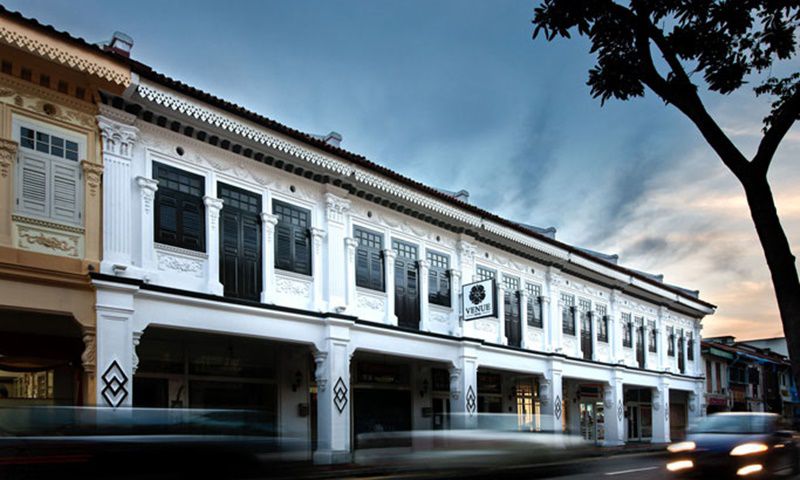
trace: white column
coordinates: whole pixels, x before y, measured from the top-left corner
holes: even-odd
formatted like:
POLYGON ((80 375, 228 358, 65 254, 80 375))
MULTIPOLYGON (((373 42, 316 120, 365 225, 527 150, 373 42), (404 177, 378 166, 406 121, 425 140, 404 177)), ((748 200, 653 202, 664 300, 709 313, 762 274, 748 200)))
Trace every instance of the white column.
POLYGON ((471 243, 463 239, 458 242, 459 257, 460 269, 464 283, 470 283, 473 281, 475 274, 475 259, 476 247, 471 243))
POLYGON ((619 308, 619 303, 621 295, 621 291, 614 288, 611 292, 609 306, 609 319, 608 328, 609 340, 611 348, 611 363, 621 363, 623 359, 622 348, 622 338, 623 336, 619 324, 620 313, 619 308))
POLYGON ((453 335, 458 336, 463 336, 463 322, 461 318, 461 297, 462 271, 455 269, 450 269, 449 271, 451 282, 451 305, 455 314, 455 320, 450 320, 457 322, 453 329, 453 335))
POLYGON ((670 443, 669 395, 670 389, 669 382, 662 378, 659 382, 659 386, 652 390, 652 443, 670 443))
POLYGON ((220 281, 219 269, 220 263, 219 241, 220 237, 218 230, 219 214, 223 206, 223 200, 206 195, 203 199, 206 207, 206 251, 208 258, 208 280, 207 288, 208 292, 217 295, 223 295, 224 289, 220 281))
POLYGON ((552 351, 552 344, 550 340, 552 336, 553 326, 552 319, 551 298, 546 295, 541 296, 542 306, 542 321, 543 339, 542 350, 546 352, 552 351))
POLYGON ((317 401, 317 413, 318 445, 314 455, 314 462, 319 464, 348 463, 352 460, 351 449, 351 427, 352 393, 350 377, 350 361, 352 353, 350 342, 350 322, 334 319, 327 322, 325 338, 314 353, 316 367, 315 376, 318 388, 317 401))
POLYGON ((385 324, 397 326, 398 322, 395 312, 395 286, 394 281, 395 269, 394 265, 396 254, 394 250, 390 248, 383 250, 385 265, 385 286, 387 297, 387 306, 385 324))
POLYGON ((450 383, 451 407, 453 415, 452 424, 454 428, 477 428, 477 371, 478 367, 476 350, 473 345, 464 345, 456 362, 450 369, 450 383))
POLYGON ((546 432, 562 432, 562 418, 564 414, 563 407, 563 398, 562 367, 560 361, 552 360, 548 366, 543 378, 539 380, 539 397, 541 409, 541 422, 542 430, 546 432))
POLYGON ((631 319, 632 325, 632 332, 631 345, 633 353, 633 357, 634 365, 638 368, 637 352, 638 334, 638 326, 636 322, 636 317, 632 315, 631 319))
POLYGON ((663 324, 663 320, 666 314, 666 307, 659 306, 656 321, 656 332, 657 364, 656 369, 662 372, 665 368, 666 362, 666 346, 664 340, 664 334, 666 330, 663 324))
MULTIPOLYGON (((104 168, 103 179, 103 258, 100 269, 104 273, 113 274, 123 271, 132 265, 134 231, 132 221, 134 214, 132 207, 133 185, 133 178, 131 166, 133 147, 138 134, 138 129, 99 114, 97 118, 103 145, 102 151, 104 168)), ((136 118, 130 115, 130 124, 136 118)))
POLYGON ((695 328, 693 337, 694 343, 693 347, 694 349, 694 364, 695 366, 694 375, 698 376, 703 374, 704 364, 701 357, 701 344, 700 346, 701 338, 701 328, 695 328))
POLYGON ((417 260, 420 301, 420 322, 419 327, 420 331, 430 331, 429 316, 429 283, 428 279, 429 263, 426 259, 417 260))
POLYGON ((609 384, 604 387, 604 425, 605 433, 604 446, 616 446, 623 445, 626 439, 625 422, 624 392, 622 376, 616 368, 609 384))
POLYGON ((356 281, 356 274, 355 261, 356 249, 358 245, 358 241, 356 239, 349 237, 345 237, 344 242, 346 253, 346 309, 351 314, 355 313, 356 305, 356 290, 357 286, 356 281))
POLYGON ((508 341, 505 329, 505 296, 506 290, 501 280, 497 279, 497 309, 498 331, 497 344, 507 345, 508 341))
POLYGON ((346 224, 347 214, 350 209, 350 201, 332 193, 326 193, 327 249, 324 277, 325 286, 324 291, 328 302, 329 310, 345 309, 350 303, 348 297, 348 289, 350 278, 348 268, 348 248, 345 243, 347 235, 346 224))
POLYGON ((155 269, 153 254, 154 234, 154 199, 158 186, 158 181, 147 177, 139 176, 136 181, 140 191, 140 220, 141 224, 140 247, 138 257, 138 263, 141 268, 148 269, 155 269))
POLYGON ((591 312, 591 340, 592 354, 591 359, 596 361, 597 357, 597 351, 598 347, 597 344, 597 336, 598 314, 595 312, 591 312))
POLYGON ((323 243, 327 232, 319 228, 311 227, 311 233, 313 250, 312 255, 312 270, 313 292, 313 302, 314 310, 319 311, 323 311, 327 310, 323 290, 324 285, 323 256, 323 243))
POLYGON ((647 320, 646 318, 642 318, 642 335, 644 344, 643 345, 643 368, 651 368, 648 361, 649 351, 649 330, 647 320))
POLYGON ((560 352, 563 350, 562 337, 561 307, 560 302, 558 288, 562 281, 560 270, 554 267, 548 267, 545 284, 545 291, 544 295, 548 299, 550 308, 548 309, 549 313, 546 324, 546 329, 550 334, 548 338, 549 345, 546 346, 546 351, 551 352, 560 352))
MULTIPOLYGON (((267 212, 261 212, 262 228, 262 279, 263 284, 262 288, 261 301, 264 303, 274 303, 275 299, 274 293, 275 291, 275 268, 274 229, 278 222, 277 216, 267 212)), ((269 201, 264 204, 269 206, 269 201)))
POLYGON ((528 294, 527 290, 524 286, 519 292, 520 310, 520 332, 521 336, 520 347, 524 349, 529 349, 527 336, 528 326, 527 316, 528 318, 528 294))
POLYGON ((138 361, 135 349, 142 331, 135 327, 133 319, 134 309, 134 297, 139 287, 113 282, 95 282, 97 303, 96 308, 96 405, 115 408, 131 406, 133 397, 133 377, 138 361))

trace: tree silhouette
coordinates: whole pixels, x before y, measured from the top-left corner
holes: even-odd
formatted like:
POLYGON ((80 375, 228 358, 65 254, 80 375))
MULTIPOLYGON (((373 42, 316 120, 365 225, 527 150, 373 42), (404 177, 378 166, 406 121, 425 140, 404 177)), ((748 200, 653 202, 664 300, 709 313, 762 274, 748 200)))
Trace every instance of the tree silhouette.
POLYGON ((794 72, 781 76, 772 74, 795 58, 797 46, 797 28, 800 23, 800 1, 760 0, 631 0, 627 5, 609 0, 543 0, 534 12, 534 40, 541 34, 549 41, 557 37, 570 38, 572 31, 589 39, 596 64, 589 72, 588 81, 592 96, 604 102, 611 98, 622 100, 643 96, 647 88, 691 120, 709 145, 742 185, 770 273, 788 346, 795 382, 800 386, 800 284, 793 254, 779 218, 767 176, 771 162, 781 142, 800 114, 800 73, 794 72), (752 158, 747 158, 725 133, 707 111, 699 93, 701 88, 721 94, 729 94, 756 80, 753 95, 769 97, 771 105, 757 150, 752 158))

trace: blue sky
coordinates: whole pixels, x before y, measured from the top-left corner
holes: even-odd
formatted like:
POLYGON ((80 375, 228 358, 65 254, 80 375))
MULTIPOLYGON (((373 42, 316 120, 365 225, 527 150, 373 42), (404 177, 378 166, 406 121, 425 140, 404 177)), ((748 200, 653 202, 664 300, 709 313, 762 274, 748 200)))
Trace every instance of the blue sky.
MULTIPOLYGON (((703 298, 720 306, 718 314, 704 321, 704 336, 730 333, 747 339, 781 334, 771 284, 740 188, 684 117, 651 95, 629 102, 610 101, 603 107, 590 97, 585 78, 593 62, 584 39, 551 42, 531 39, 534 2, 518 0, 466 1, 333 1, 316 0, 228 2, 110 1, 81 0, 74 2, 28 0, 4 2, 6 6, 93 42, 107 40, 116 29, 134 37, 133 57, 168 75, 306 132, 340 131, 344 147, 430 185, 453 190, 469 189, 472 202, 516 221, 558 228, 559 240, 620 255, 622 264, 666 275, 666 281, 701 290, 703 298)), ((796 253, 800 248, 800 171, 796 162, 800 149, 800 130, 793 128, 779 153, 771 172, 779 208, 796 253)), ((709 109, 749 156, 758 142, 764 108, 747 90, 727 97, 708 96, 709 109)))

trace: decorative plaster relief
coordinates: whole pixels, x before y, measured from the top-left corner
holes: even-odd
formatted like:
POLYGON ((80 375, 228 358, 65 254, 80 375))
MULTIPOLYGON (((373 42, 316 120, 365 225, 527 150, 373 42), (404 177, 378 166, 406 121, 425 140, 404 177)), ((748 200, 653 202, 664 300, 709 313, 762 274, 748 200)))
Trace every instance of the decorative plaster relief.
POLYGON ((0 139, 0 175, 3 177, 8 177, 12 165, 16 157, 18 149, 18 144, 14 141, 6 139, 0 139))
POLYGON ((474 320, 474 326, 475 330, 489 333, 496 334, 497 330, 496 326, 496 322, 489 321, 483 320, 474 320))
POLYGON ((96 164, 84 160, 80 162, 84 173, 87 189, 92 197, 95 197, 101 184, 102 174, 105 167, 101 164, 96 164))
POLYGON ((358 292, 357 297, 357 303, 359 308, 373 311, 383 313, 385 310, 385 300, 383 297, 370 295, 358 292))
POLYGON ((308 281, 280 276, 276 276, 276 280, 275 289, 277 293, 305 299, 310 298, 312 282, 308 281))
POLYGON ((73 125, 94 129, 96 124, 93 116, 63 105, 68 104, 73 107, 82 107, 77 100, 73 102, 71 98, 63 95, 58 95, 53 92, 10 78, 3 78, 3 84, 8 84, 12 88, 0 88, 0 99, 7 99, 6 102, 11 103, 18 107, 40 115, 45 115, 73 125))
MULTIPOLYGON (((82 234, 70 233, 63 231, 59 231, 49 226, 38 226, 31 224, 26 224, 19 221, 15 222, 16 240, 16 244, 18 248, 37 252, 41 253, 79 258, 82 257, 82 234)), ((42 222, 42 224, 47 224, 50 222, 42 222)), ((14 216, 16 221, 18 217, 14 216)))
POLYGON ((200 254, 183 249, 159 244, 157 244, 155 249, 157 256, 158 270, 185 274, 189 274, 200 279, 203 275, 206 258, 205 254, 200 254))

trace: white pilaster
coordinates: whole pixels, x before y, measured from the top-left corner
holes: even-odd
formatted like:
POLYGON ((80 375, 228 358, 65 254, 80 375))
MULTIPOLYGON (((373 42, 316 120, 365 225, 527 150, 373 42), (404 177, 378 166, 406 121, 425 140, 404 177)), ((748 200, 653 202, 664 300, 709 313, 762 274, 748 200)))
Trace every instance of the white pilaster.
POLYGON ((564 414, 563 407, 563 391, 562 366, 560 361, 552 360, 546 372, 539 382, 539 397, 541 409, 541 422, 542 430, 546 432, 562 432, 562 419, 564 414))
POLYGON ((453 329, 453 335, 458 336, 463 336, 463 321, 461 317, 461 297, 462 271, 455 269, 450 269, 449 271, 451 282, 451 305, 455 314, 456 325, 453 329))
MULTIPOLYGON (((351 279, 348 267, 348 248, 345 242, 347 235, 347 215, 350 209, 350 202, 346 199, 329 192, 325 194, 327 230, 327 245, 326 266, 324 282, 324 291, 328 302, 329 310, 345 309, 350 303, 348 296, 349 284, 351 279), (344 275, 347 281, 341 281, 344 275)), ((322 271, 318 274, 322 277, 322 271)))
POLYGON ((660 378, 658 387, 652 390, 652 443, 666 443, 670 442, 670 424, 669 405, 670 387, 669 382, 662 378, 660 378))
POLYGON ((419 327, 420 331, 430 331, 429 298, 429 283, 428 279, 429 267, 429 262, 425 259, 421 259, 417 261, 418 273, 420 303, 420 322, 419 327))
POLYGON ((615 367, 610 383, 604 387, 604 423, 605 433, 604 446, 619 446, 625 443, 627 433, 625 430, 625 420, 624 393, 622 375, 615 367))
POLYGON ((95 281, 97 303, 96 308, 96 405, 115 408, 123 408, 132 406, 133 390, 133 375, 138 364, 135 348, 142 331, 134 325, 134 297, 139 287, 125 284, 95 281))
MULTIPOLYGON (((262 303, 275 303, 275 260, 274 237, 274 231, 278 221, 278 217, 268 212, 262 212, 261 215, 263 234, 262 235, 262 261, 262 272, 263 284, 261 298, 262 303)), ((264 203, 266 206, 270 205, 269 201, 264 203)))
POLYGON ((217 295, 223 295, 224 290, 220 279, 219 270, 220 262, 219 241, 220 237, 218 229, 219 217, 220 211, 223 206, 223 200, 207 195, 203 198, 206 209, 206 252, 208 256, 208 283, 207 288, 208 292, 217 295))
POLYGON ((611 351, 611 363, 621 363, 623 359, 622 348, 622 340, 623 336, 620 327, 619 317, 620 318, 619 304, 621 296, 621 291, 616 289, 612 289, 610 294, 608 332, 611 351))
MULTIPOLYGON (((584 313, 580 308, 580 303, 576 304, 574 309, 575 315, 574 319, 575 327, 575 331, 576 349, 575 356, 579 358, 583 358, 582 332, 583 330, 583 319, 582 317, 584 313)), ((570 354, 573 352, 568 352, 566 353, 570 354)))
POLYGON ((471 243, 463 239, 458 241, 458 246, 460 269, 464 283, 470 283, 473 281, 475 274, 475 259, 476 247, 471 243))
POLYGON ((546 279, 544 287, 544 295, 550 305, 545 320, 545 333, 550 332, 547 340, 546 351, 551 352, 559 352, 563 350, 562 338, 563 336, 562 327, 561 308, 558 287, 562 280, 559 269, 552 267, 548 267, 546 275, 546 279))
POLYGON ((508 340, 506 335, 505 312, 505 298, 506 290, 501 280, 497 279, 497 309, 498 331, 497 344, 508 345, 508 340))
POLYGON ((664 371, 666 364, 666 346, 664 340, 664 336, 666 329, 664 325, 664 320, 666 313, 666 307, 660 306, 657 311, 656 326, 656 333, 657 363, 656 369, 659 371, 664 371))
POLYGON ((450 369, 450 382, 451 406, 453 414, 452 424, 454 428, 477 428, 477 374, 478 364, 475 349, 470 345, 465 345, 462 349, 457 361, 450 369))
POLYGON ((154 200, 156 192, 158 188, 158 181, 147 177, 139 176, 135 179, 140 191, 140 220, 141 224, 140 247, 138 255, 138 263, 141 268, 148 269, 156 269, 153 256, 154 232, 154 200))
POLYGON ((642 328, 643 350, 643 368, 650 368, 649 361, 649 329, 647 319, 643 317, 642 322, 642 328))
POLYGON ((323 243, 327 232, 319 228, 311 227, 312 249, 313 247, 312 256, 313 302, 314 310, 319 311, 323 311, 327 309, 323 290, 324 284, 323 263, 323 243))
POLYGON ((385 324, 397 326, 398 322, 395 312, 395 285, 394 283, 395 269, 394 265, 396 256, 396 253, 393 249, 389 248, 384 250, 383 250, 385 266, 385 285, 387 297, 387 307, 385 324))
POLYGON ((350 361, 352 353, 350 342, 349 322, 338 320, 329 320, 326 330, 326 337, 318 347, 314 355, 316 366, 315 375, 318 389, 317 400, 318 445, 314 457, 314 462, 319 464, 346 463, 351 462, 351 433, 352 391, 350 377, 350 361))
POLYGON ((356 280, 356 274, 355 261, 356 249, 358 245, 358 240, 347 236, 344 240, 346 254, 346 310, 352 314, 356 307, 356 291, 357 287, 356 280))
MULTIPOLYGON (((103 175, 103 259, 101 263, 102 273, 114 274, 122 268, 123 271, 132 265, 134 232, 132 219, 134 214, 132 209, 133 177, 131 166, 133 147, 138 135, 138 129, 130 125, 99 114, 97 120, 102 140, 102 150, 104 170, 103 175)), ((135 117, 124 114, 125 120, 132 123, 135 117)))
POLYGON ((529 328, 527 319, 528 315, 528 291, 523 287, 519 292, 520 310, 520 335, 521 333, 520 348, 527 349, 529 348, 528 344, 527 333, 529 328))

